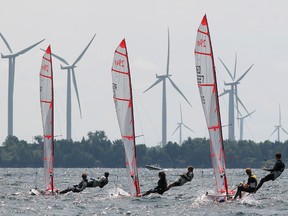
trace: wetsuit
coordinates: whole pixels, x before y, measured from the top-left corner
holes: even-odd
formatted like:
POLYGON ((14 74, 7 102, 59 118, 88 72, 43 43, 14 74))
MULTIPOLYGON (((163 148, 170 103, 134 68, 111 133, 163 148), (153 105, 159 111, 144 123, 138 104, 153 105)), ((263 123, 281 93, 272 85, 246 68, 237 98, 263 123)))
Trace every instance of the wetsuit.
POLYGON ((149 195, 151 193, 157 193, 161 195, 166 191, 167 186, 167 182, 166 178, 160 178, 157 184, 157 187, 146 192, 141 196, 144 196, 149 195))
POLYGON ((255 192, 257 185, 257 179, 255 175, 252 175, 248 177, 248 179, 247 183, 248 187, 245 188, 243 184, 240 184, 238 187, 236 194, 235 193, 234 199, 235 199, 239 196, 240 200, 242 196, 242 191, 250 193, 253 192, 255 192))
POLYGON ((175 183, 174 181, 175 186, 181 186, 187 182, 189 181, 189 182, 193 179, 194 175, 194 173, 192 172, 188 172, 186 173, 182 174, 184 175, 180 175, 180 177, 175 183))
POLYGON ((100 186, 98 187, 103 188, 107 183, 108 185, 108 178, 107 178, 104 176, 100 177, 102 178, 95 179, 91 178, 91 181, 88 182, 87 187, 96 187, 100 186))
POLYGON ((261 179, 259 185, 257 187, 256 191, 262 186, 264 182, 272 180, 273 181, 281 175, 285 168, 285 164, 279 159, 279 161, 278 159, 272 169, 265 169, 265 171, 270 171, 270 174, 266 175, 265 177, 261 179))
POLYGON ((188 170, 188 172, 181 175, 180 174, 180 178, 176 181, 168 186, 166 189, 166 191, 170 189, 171 187, 180 186, 184 185, 185 183, 189 181, 189 182, 193 179, 194 175, 194 173, 193 172, 189 172, 188 170))
POLYGON ((59 194, 64 194, 71 191, 74 192, 80 192, 82 191, 87 187, 88 181, 87 179, 83 179, 78 185, 74 185, 73 187, 69 187, 66 189, 59 192, 59 194))

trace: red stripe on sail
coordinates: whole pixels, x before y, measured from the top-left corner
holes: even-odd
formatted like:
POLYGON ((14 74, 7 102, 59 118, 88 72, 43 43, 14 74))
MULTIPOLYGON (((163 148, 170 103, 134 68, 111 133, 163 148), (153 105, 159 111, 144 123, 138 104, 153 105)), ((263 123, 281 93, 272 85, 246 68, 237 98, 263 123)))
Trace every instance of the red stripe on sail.
POLYGON ((52 79, 52 76, 48 76, 43 74, 40 74, 40 76, 50 79, 52 79))
POLYGON ((195 51, 196 55, 197 54, 203 55, 212 56, 212 53, 206 53, 195 51))
POLYGON ((124 135, 121 137, 129 140, 133 140, 134 138, 133 134, 132 136, 124 136, 124 135))
POLYGON ((124 53, 122 53, 117 50, 114 52, 118 54, 126 57, 127 55, 124 53))
POLYGON ((118 70, 112 68, 112 72, 113 70, 114 72, 126 75, 129 75, 129 72, 125 72, 118 70))
POLYGON ((127 99, 114 97, 114 100, 117 100, 130 102, 130 99, 127 99))
POLYGON ((199 28, 198 31, 199 32, 203 34, 208 35, 208 32, 201 31, 199 28))

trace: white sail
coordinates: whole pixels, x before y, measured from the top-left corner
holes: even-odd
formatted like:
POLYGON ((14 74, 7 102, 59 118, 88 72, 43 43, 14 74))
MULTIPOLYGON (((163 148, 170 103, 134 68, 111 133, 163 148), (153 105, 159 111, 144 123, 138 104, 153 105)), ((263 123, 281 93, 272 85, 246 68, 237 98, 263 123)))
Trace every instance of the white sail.
POLYGON ((130 71, 128 59, 128 56, 125 39, 124 38, 115 51, 114 56, 111 72, 112 72, 112 81, 113 95, 118 121, 123 142, 125 150, 126 165, 129 185, 130 191, 130 196, 138 196, 140 193, 140 189, 139 185, 137 164, 136 157, 135 132, 134 127, 133 104, 132 92, 130 71))
POLYGON ((210 35, 206 16, 205 14, 198 29, 196 42, 195 49, 195 58, 197 78, 198 86, 204 112, 206 118, 206 122, 208 127, 210 139, 210 149, 212 162, 214 170, 216 184, 216 188, 219 193, 227 192, 227 180, 225 172, 226 167, 225 164, 225 160, 223 143, 221 121, 220 114, 220 110, 218 98, 217 83, 216 74, 213 55, 210 35))
POLYGON ((54 105, 53 100, 53 74, 52 67, 51 50, 49 45, 46 51, 43 56, 42 63, 40 71, 40 101, 42 118, 43 130, 43 138, 44 142, 43 147, 44 159, 43 157, 44 163, 44 178, 45 190, 53 191, 54 184, 53 181, 54 156, 54 125, 53 127, 54 122, 53 115, 54 115, 53 110, 54 105))

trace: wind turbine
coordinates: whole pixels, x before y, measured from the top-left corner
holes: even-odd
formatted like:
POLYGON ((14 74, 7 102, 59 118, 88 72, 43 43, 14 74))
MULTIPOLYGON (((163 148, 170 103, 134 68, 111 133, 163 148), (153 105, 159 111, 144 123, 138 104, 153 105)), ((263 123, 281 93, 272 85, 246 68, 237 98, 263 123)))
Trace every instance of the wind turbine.
POLYGON ((44 39, 28 47, 17 52, 13 52, 7 41, 1 33, 0 32, 0 36, 4 42, 6 46, 10 52, 10 54, 4 55, 1 52, 1 56, 4 60, 4 58, 8 58, 9 63, 7 64, 9 65, 8 70, 9 73, 8 78, 8 136, 13 136, 13 103, 14 87, 15 69, 15 65, 16 57, 17 57, 25 53, 39 44, 43 41, 46 39, 44 39))
POLYGON ((255 110, 252 112, 247 114, 247 115, 236 118, 240 121, 240 140, 243 140, 243 134, 244 120, 246 118, 249 116, 250 116, 257 110, 255 110))
POLYGON ((280 129, 282 129, 282 131, 286 133, 288 136, 288 132, 282 127, 281 122, 281 109, 279 104, 279 125, 275 125, 275 129, 270 136, 272 136, 277 130, 278 136, 278 142, 280 142, 280 129))
POLYGON ((175 130, 172 135, 174 135, 174 134, 179 128, 179 145, 183 144, 182 143, 182 126, 184 126, 184 127, 192 132, 194 132, 194 131, 183 123, 182 114, 181 103, 180 105, 180 119, 181 119, 180 123, 177 123, 178 125, 176 129, 175 130))
MULTIPOLYGON (((234 124, 235 116, 234 108, 235 106, 235 102, 234 98, 236 97, 236 109, 238 109, 238 101, 239 103, 238 97, 238 93, 237 86, 244 77, 250 70, 253 66, 255 64, 253 64, 247 69, 243 75, 241 75, 237 80, 236 77, 237 57, 237 54, 236 53, 235 60, 234 71, 233 75, 224 63, 219 57, 219 59, 229 75, 232 80, 232 82, 228 83, 224 82, 225 87, 226 86, 230 86, 230 88, 229 90, 225 90, 224 88, 224 92, 218 96, 221 96, 227 93, 229 93, 229 120, 228 135, 228 139, 231 140, 235 140, 235 122, 234 124)), ((248 115, 248 110, 247 113, 248 115)))
POLYGON ((73 64, 69 65, 69 63, 63 58, 53 53, 52 52, 52 56, 53 56, 65 64, 67 66, 62 66, 61 64, 61 69, 65 70, 66 68, 67 72, 67 96, 66 115, 66 139, 70 141, 71 139, 72 141, 71 129, 72 127, 71 112, 71 72, 72 74, 73 83, 77 98, 80 114, 81 119, 82 117, 82 113, 80 104, 80 100, 78 90, 74 68, 75 68, 77 63, 78 63, 85 53, 94 39, 96 35, 96 33, 79 56, 74 62, 73 64))
POLYGON ((162 146, 165 146, 167 143, 167 113, 166 94, 166 79, 168 79, 172 85, 178 92, 188 103, 191 106, 190 102, 187 99, 184 95, 172 80, 171 77, 170 79, 171 74, 169 74, 169 67, 170 49, 170 44, 169 27, 168 30, 168 50, 167 61, 166 74, 164 75, 156 75, 157 80, 147 89, 142 93, 144 93, 149 90, 153 87, 157 85, 158 83, 163 82, 162 103, 162 146))

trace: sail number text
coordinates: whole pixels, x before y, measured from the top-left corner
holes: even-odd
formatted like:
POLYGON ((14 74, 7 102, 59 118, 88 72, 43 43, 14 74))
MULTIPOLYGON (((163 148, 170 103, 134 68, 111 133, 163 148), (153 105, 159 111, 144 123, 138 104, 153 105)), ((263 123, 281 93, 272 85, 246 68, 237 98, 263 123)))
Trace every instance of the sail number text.
POLYGON ((116 97, 117 85, 116 83, 112 83, 113 95, 115 97, 116 97))
POLYGON ((204 75, 201 75, 201 66, 196 66, 197 78, 198 85, 199 84, 204 83, 204 75))

